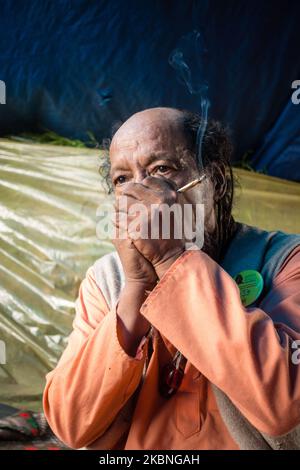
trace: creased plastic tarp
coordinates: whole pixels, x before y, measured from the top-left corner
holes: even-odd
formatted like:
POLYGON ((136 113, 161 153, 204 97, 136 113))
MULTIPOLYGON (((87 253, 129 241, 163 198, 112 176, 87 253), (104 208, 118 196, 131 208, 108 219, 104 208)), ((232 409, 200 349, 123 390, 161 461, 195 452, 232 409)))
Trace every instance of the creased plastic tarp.
MULTIPOLYGON (((107 198, 98 171, 100 151, 42 145, 29 145, 0 140, 0 339, 6 343, 6 364, 0 365, 0 402, 20 406, 29 406, 35 409, 40 409, 45 374, 54 367, 66 345, 67 337, 71 330, 74 313, 74 303, 80 282, 89 266, 98 258, 112 249, 111 243, 96 238, 96 210, 107 198)), ((300 185, 244 171, 236 171, 240 186, 238 190, 235 211, 239 220, 271 229, 285 229, 292 232, 300 232, 300 185)))
MULTIPOLYGON (((5 81, 7 88, 6 105, 0 105, 0 134, 4 135, 26 130, 49 129, 72 138, 88 139, 87 132, 92 132, 99 141, 110 136, 112 124, 116 121, 123 120, 136 111, 155 106, 171 106, 200 111, 200 97, 189 93, 188 87, 179 82, 177 73, 169 64, 169 56, 178 46, 183 37, 195 30, 202 34, 207 52, 203 68, 203 78, 209 87, 207 93, 210 100, 209 117, 223 121, 232 128, 236 147, 235 159, 239 160, 247 151, 253 151, 252 158, 256 168, 267 169, 269 174, 300 181, 300 105, 291 104, 292 83, 300 78, 299 46, 300 42, 300 30, 299 26, 300 0, 200 0, 156 0, 115 0, 110 2, 102 0, 58 0, 54 2, 37 0, 2 0, 0 19, 0 80, 5 81)), ((199 81, 199 76, 194 71, 198 56, 191 41, 186 62, 192 73, 192 81, 199 81)))
POLYGON ((97 240, 95 226, 96 210, 103 198, 97 166, 99 162, 99 152, 86 152, 71 148, 7 144, 0 142, 0 339, 6 343, 6 365, 0 366, 0 402, 16 404, 38 402, 43 385, 44 374, 55 365, 59 356, 66 345, 66 337, 70 330, 74 312, 73 307, 79 284, 87 268, 96 259, 111 249, 110 244, 97 240))

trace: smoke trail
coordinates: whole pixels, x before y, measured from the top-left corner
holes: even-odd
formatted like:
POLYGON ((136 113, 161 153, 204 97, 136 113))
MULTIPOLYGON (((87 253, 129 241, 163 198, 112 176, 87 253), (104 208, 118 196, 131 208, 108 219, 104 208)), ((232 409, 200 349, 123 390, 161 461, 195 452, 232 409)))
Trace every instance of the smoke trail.
POLYGON ((177 48, 173 50, 169 57, 169 63, 178 73, 178 77, 181 82, 186 85, 190 94, 200 96, 201 122, 197 135, 197 161, 200 172, 203 168, 202 149, 203 140, 207 124, 208 114, 208 110, 210 103, 207 95, 208 85, 205 79, 205 55, 207 52, 200 32, 195 30, 181 39, 177 48))
POLYGON ((6 85, 4 81, 0 80, 0 104, 6 104, 6 85))

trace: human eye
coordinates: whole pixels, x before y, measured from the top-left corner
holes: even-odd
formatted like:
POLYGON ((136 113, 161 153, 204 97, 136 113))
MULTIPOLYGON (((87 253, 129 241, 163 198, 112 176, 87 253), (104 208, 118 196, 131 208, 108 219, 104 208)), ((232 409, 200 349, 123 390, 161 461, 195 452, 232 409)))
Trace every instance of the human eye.
POLYGON ((114 178, 113 182, 115 186, 122 184, 124 184, 126 181, 126 176, 122 175, 120 175, 115 178, 114 178))
POLYGON ((157 173, 161 174, 165 174, 172 170, 172 168, 166 165, 157 165, 157 166, 153 168, 152 173, 157 174, 157 173))

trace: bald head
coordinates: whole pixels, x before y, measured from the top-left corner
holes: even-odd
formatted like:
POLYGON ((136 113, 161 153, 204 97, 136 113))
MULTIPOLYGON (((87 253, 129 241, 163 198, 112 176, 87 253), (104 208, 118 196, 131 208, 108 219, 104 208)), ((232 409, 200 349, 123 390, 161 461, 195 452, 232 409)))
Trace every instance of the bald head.
POLYGON ((143 139, 144 137, 156 139, 167 133, 179 133, 181 138, 184 138, 183 116, 183 112, 176 109, 164 107, 159 107, 155 108, 151 108, 134 114, 118 129, 113 138, 111 145, 111 149, 113 150, 115 146, 125 145, 126 146, 130 140, 134 140, 143 139))

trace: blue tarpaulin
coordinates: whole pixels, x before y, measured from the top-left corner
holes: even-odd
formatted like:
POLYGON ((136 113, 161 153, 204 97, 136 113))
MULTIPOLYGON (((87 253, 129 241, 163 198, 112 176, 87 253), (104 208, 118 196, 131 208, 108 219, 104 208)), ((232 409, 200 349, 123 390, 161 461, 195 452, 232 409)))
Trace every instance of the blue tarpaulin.
POLYGON ((293 80, 300 79, 300 63, 299 56, 300 30, 299 26, 300 2, 295 0, 259 0, 210 0, 186 1, 84 0, 2 0, 0 18, 0 79, 6 83, 6 104, 0 104, 0 134, 6 134, 29 130, 34 131, 48 129, 72 138, 88 139, 89 131, 100 141, 110 136, 112 125, 139 110, 155 106, 172 106, 200 111, 201 93, 191 93, 170 62, 170 55, 184 42, 184 58, 189 66, 192 83, 205 82, 207 96, 210 102, 209 117, 222 120, 231 127, 236 148, 234 158, 239 161, 248 151, 254 166, 272 175, 300 181, 300 106, 291 102, 293 80), (181 38, 190 38, 193 31, 200 31, 203 42, 200 69, 197 48, 181 38))

